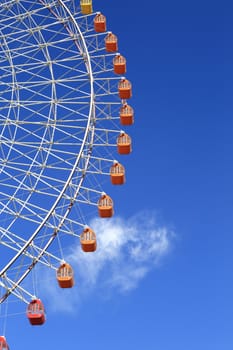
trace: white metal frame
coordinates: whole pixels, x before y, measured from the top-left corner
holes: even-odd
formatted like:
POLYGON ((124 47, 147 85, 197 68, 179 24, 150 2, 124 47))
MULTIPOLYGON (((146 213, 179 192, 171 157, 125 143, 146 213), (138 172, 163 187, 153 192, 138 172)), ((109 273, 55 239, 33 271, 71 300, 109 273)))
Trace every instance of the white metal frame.
POLYGON ((78 229, 82 230, 86 222, 82 214, 78 217, 72 216, 73 208, 85 205, 96 205, 102 189, 96 176, 109 175, 109 168, 115 158, 114 151, 117 136, 120 132, 118 111, 121 105, 117 88, 120 77, 113 75, 112 60, 115 54, 104 52, 104 33, 94 33, 92 22, 95 14, 83 16, 77 9, 76 2, 68 0, 5 0, 0 3, 0 73, 1 77, 0 86, 0 242, 2 247, 6 249, 8 261, 2 267, 0 273, 0 286, 3 292, 0 298, 0 304, 11 294, 27 303, 35 292, 24 288, 21 283, 38 262, 55 269, 61 258, 52 253, 51 244, 58 235, 75 237, 79 237, 78 229), (21 232, 24 224, 29 233, 21 232))

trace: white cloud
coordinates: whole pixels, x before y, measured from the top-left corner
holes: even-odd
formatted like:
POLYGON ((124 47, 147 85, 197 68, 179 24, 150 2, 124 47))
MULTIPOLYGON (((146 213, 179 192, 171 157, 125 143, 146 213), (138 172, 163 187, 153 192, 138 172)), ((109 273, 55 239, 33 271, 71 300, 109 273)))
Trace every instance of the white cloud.
POLYGON ((112 291, 122 293, 128 292, 137 287, 144 277, 152 270, 157 267, 163 257, 170 251, 172 240, 174 235, 172 231, 165 227, 160 227, 156 221, 156 216, 151 213, 144 212, 127 220, 119 217, 115 217, 110 219, 95 219, 90 223, 90 227, 96 232, 97 238, 97 250, 93 253, 85 253, 81 250, 79 242, 71 248, 70 254, 66 257, 66 261, 72 265, 75 271, 75 277, 78 293, 64 293, 64 300, 61 300, 61 292, 50 285, 49 289, 46 293, 52 294, 56 309, 65 310, 72 309, 69 305, 71 298, 73 303, 78 304, 80 300, 89 296, 93 292, 103 292, 110 295, 112 291), (59 300, 58 304, 55 300, 59 300))
POLYGON ((95 219, 89 224, 97 235, 97 251, 89 254, 82 252, 79 244, 73 248, 72 252, 68 259, 74 266, 78 266, 79 278, 81 283, 93 288, 99 288, 98 283, 100 281, 102 287, 110 286, 122 291, 129 290, 136 287, 143 277, 159 263, 162 257, 168 253, 171 247, 171 242, 173 233, 165 227, 158 227, 155 217, 147 213, 143 213, 127 220, 118 217, 110 219, 95 219))

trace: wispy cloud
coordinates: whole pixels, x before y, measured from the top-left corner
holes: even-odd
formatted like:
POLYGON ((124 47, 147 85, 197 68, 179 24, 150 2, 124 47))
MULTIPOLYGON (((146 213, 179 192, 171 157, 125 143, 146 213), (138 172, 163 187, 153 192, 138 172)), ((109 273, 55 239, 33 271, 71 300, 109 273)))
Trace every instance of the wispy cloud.
MULTIPOLYGON (((84 294, 90 294, 95 291, 104 291, 109 293, 113 290, 121 293, 125 293, 137 287, 144 277, 152 270, 157 267, 163 257, 170 251, 174 234, 171 230, 166 227, 159 226, 156 220, 156 216, 151 213, 144 212, 126 220, 119 217, 108 219, 95 219, 90 223, 90 227, 97 233, 97 251, 94 253, 85 253, 81 251, 79 241, 77 245, 72 247, 69 255, 65 258, 75 269, 79 293, 79 297, 83 298, 84 294)), ((59 308, 69 310, 67 294, 62 303, 60 292, 59 293, 59 308)), ((56 294, 50 285, 50 291, 55 302, 56 298, 56 294)), ((79 303, 76 298, 75 303, 79 303)))

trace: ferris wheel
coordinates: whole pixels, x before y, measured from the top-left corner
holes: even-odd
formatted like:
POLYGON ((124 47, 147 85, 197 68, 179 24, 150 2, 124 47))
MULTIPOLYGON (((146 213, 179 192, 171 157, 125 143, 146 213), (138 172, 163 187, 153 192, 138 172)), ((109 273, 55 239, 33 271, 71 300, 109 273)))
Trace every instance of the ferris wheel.
MULTIPOLYGON (((12 297, 28 304, 27 315, 32 325, 45 323, 43 304, 31 286, 23 283, 37 264, 55 270, 58 283, 61 288, 71 288, 74 283, 72 268, 66 260, 62 249, 64 240, 80 240, 80 248, 85 252, 94 252, 98 245, 98 233, 88 226, 89 213, 105 218, 113 216, 113 202, 110 196, 102 190, 101 180, 105 175, 113 185, 122 185, 125 181, 125 166, 116 158, 131 153, 131 137, 123 130, 133 123, 134 112, 128 101, 132 94, 131 82, 125 78, 126 68, 126 59, 118 51, 118 40, 116 35, 107 30, 106 17, 99 12, 93 12, 92 0, 83 0, 79 3, 75 0, 2 0, 0 6, 0 204, 0 246, 1 256, 0 269, 0 305, 12 297)), ((4 349, 4 337, 0 338, 0 349, 4 349)))

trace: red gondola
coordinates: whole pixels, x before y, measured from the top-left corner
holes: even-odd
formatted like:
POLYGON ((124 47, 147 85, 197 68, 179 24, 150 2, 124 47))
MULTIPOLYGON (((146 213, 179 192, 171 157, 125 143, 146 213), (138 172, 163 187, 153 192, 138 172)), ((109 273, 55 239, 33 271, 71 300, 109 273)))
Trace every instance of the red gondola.
POLYGON ((125 169, 123 165, 117 162, 114 162, 110 169, 110 173, 111 183, 114 185, 121 185, 125 183, 125 169))
POLYGON ((114 58, 113 61, 114 73, 122 75, 126 73, 126 60, 123 56, 118 53, 114 58))
POLYGON ((120 112, 120 121, 122 125, 132 125, 134 121, 134 112, 132 107, 126 103, 121 107, 120 112))
POLYGON ((94 28, 96 32, 105 32, 106 30, 106 18, 103 14, 99 13, 98 12, 94 19, 94 28))
POLYGON ((29 304, 27 308, 27 316, 31 325, 40 325, 44 324, 45 320, 45 310, 43 304, 40 299, 36 299, 35 297, 29 304))
POLYGON ((118 45, 117 36, 114 34, 110 32, 109 32, 105 38, 105 48, 107 52, 116 52, 118 49, 118 45))
POLYGON ((127 134, 123 132, 118 136, 117 141, 117 145, 118 153, 121 154, 127 154, 131 153, 132 150, 132 146, 131 137, 127 134))
POLYGON ((80 240, 82 249, 84 252, 93 252, 96 250, 97 244, 96 239, 96 235, 93 230, 88 227, 86 228, 85 228, 80 236, 80 240))
POLYGON ((61 288, 72 288, 74 284, 73 270, 71 266, 65 262, 60 265, 60 266, 57 270, 56 276, 57 278, 58 283, 61 288))
POLYGON ((4 336, 0 336, 0 350, 9 350, 9 346, 6 341, 6 338, 4 336))
POLYGON ((131 82, 123 77, 122 77, 118 85, 118 89, 119 97, 122 99, 128 99, 132 97, 132 87, 131 82))
POLYGON ((99 216, 103 218, 108 218, 113 216, 113 202, 110 196, 103 194, 100 198, 98 202, 98 206, 99 216))

